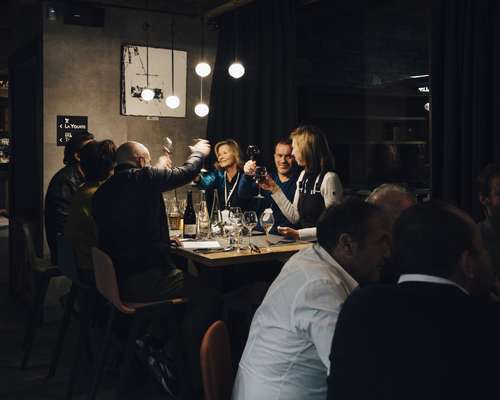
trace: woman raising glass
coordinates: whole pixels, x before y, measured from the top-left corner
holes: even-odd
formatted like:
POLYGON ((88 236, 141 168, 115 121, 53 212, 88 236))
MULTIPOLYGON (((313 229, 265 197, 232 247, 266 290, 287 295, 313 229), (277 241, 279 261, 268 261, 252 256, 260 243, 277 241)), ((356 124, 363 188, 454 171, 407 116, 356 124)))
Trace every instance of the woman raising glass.
POLYGON ((217 190, 220 204, 221 211, 232 207, 240 207, 244 210, 247 209, 247 202, 239 198, 238 193, 238 186, 241 179, 243 164, 239 145, 235 140, 230 139, 218 142, 215 146, 214 149, 217 160, 215 164, 215 170, 206 173, 200 176, 197 185, 199 189, 206 190, 217 190))
POLYGON ((261 185, 263 189, 271 191, 273 199, 287 219, 292 223, 300 223, 302 229, 293 229, 289 227, 278 227, 278 231, 283 235, 297 239, 311 240, 316 238, 316 223, 323 210, 333 204, 338 203, 342 200, 343 188, 339 178, 333 169, 334 165, 333 157, 325 136, 317 127, 307 125, 297 127, 291 134, 290 139, 292 140, 293 154, 298 165, 304 168, 298 179, 293 203, 289 201, 279 187, 269 175, 261 185))

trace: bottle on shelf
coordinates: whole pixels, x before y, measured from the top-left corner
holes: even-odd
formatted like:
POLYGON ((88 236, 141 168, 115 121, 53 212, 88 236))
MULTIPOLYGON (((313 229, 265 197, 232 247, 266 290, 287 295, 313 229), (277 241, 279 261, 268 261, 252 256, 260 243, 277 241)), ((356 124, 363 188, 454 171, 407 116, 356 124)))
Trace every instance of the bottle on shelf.
POLYGON ((192 191, 187 191, 187 203, 186 208, 184 213, 183 224, 183 237, 192 239, 196 238, 197 230, 197 226, 196 215, 195 210, 193 204, 192 191))
POLYGON ((198 215, 198 231, 200 239, 206 239, 210 238, 211 234, 210 229, 210 216, 208 210, 206 199, 206 194, 204 190, 201 190, 201 197, 198 215))

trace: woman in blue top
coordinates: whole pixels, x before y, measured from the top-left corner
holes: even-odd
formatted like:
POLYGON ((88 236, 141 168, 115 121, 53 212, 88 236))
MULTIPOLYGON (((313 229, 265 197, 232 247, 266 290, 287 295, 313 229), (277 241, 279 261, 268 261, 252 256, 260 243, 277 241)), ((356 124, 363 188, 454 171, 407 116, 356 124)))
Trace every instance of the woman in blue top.
POLYGON ((218 191, 219 202, 221 210, 228 209, 231 207, 240 207, 244 210, 247 209, 248 201, 241 199, 238 195, 238 189, 243 173, 243 163, 240 148, 237 142, 231 138, 217 143, 214 148, 217 159, 215 166, 216 169, 200 176, 199 180, 197 184, 198 188, 204 190, 208 190, 213 189, 218 191))

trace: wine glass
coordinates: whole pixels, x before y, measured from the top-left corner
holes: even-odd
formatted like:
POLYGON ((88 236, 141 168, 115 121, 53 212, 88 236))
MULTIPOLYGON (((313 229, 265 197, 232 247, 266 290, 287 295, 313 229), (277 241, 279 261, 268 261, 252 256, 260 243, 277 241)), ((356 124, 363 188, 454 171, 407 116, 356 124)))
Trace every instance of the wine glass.
POLYGON ((257 166, 255 170, 255 179, 258 185, 259 185, 258 194, 253 197, 261 199, 265 197, 261 194, 261 190, 260 183, 263 183, 267 175, 267 171, 266 167, 258 166, 257 166))
POLYGON ((252 250, 251 243, 252 234, 252 230, 257 226, 258 221, 258 217, 256 212, 254 211, 245 211, 243 214, 242 222, 244 227, 249 231, 248 248, 249 246, 250 251, 252 250))
POLYGON ((186 199, 182 199, 178 201, 178 205, 179 211, 183 217, 186 208, 187 206, 187 201, 186 199))
POLYGON ((267 245, 268 243, 267 249, 270 250, 270 246, 269 233, 273 226, 275 222, 273 213, 271 209, 265 209, 262 213, 260 217, 260 224, 263 229, 264 229, 266 235, 267 245))
POLYGON ((174 149, 173 142, 170 137, 164 137, 162 142, 162 146, 164 150, 165 151, 169 154, 172 155, 174 149))
POLYGON ((234 241, 236 245, 237 252, 241 251, 240 250, 240 235, 242 227, 242 218, 243 214, 240 207, 231 207, 229 210, 229 220, 231 223, 234 237, 234 241))
POLYGON ((247 148, 246 153, 249 159, 253 161, 256 161, 257 157, 259 156, 261 152, 258 146, 256 145, 249 145, 247 148))

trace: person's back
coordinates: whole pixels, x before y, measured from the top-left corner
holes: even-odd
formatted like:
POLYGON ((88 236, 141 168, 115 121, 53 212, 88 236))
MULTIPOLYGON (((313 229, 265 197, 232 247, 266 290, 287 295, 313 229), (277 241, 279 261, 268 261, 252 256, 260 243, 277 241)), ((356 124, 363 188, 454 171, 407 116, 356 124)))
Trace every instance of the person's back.
POLYGON ((331 372, 328 381, 328 399, 336 400, 351 399, 459 399, 486 398, 491 395, 493 371, 487 361, 489 357, 497 358, 496 342, 498 334, 497 311, 492 305, 482 303, 473 295, 484 295, 491 284, 491 270, 478 230, 471 219, 458 209, 438 203, 413 206, 406 210, 394 226, 394 258, 403 271, 396 286, 378 286, 362 288, 347 299, 339 316, 330 354, 331 372))

